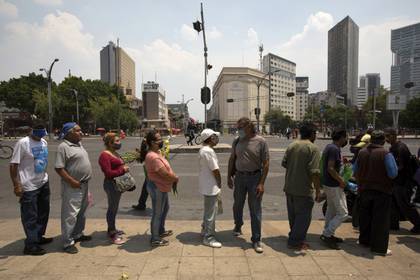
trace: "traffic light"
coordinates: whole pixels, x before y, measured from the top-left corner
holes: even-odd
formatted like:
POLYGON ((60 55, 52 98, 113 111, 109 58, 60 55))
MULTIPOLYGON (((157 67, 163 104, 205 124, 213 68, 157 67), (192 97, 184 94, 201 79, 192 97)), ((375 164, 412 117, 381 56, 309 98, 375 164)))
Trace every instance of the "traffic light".
POLYGON ((196 22, 193 22, 193 26, 194 30, 195 30, 199 33, 201 30, 202 32, 202 26, 201 22, 197 20, 196 22))
POLYGON ((207 69, 209 70, 213 68, 214 67, 210 64, 207 64, 207 69))
POLYGON ((234 101, 234 99, 230 98, 225 101, 228 103, 233 103, 234 101))
POLYGON ((255 111, 255 115, 258 116, 260 115, 261 109, 259 108, 255 108, 254 111, 255 111))
POLYGON ((204 104, 208 104, 210 101, 211 97, 210 92, 210 88, 208 87, 205 87, 201 88, 201 102, 204 104))

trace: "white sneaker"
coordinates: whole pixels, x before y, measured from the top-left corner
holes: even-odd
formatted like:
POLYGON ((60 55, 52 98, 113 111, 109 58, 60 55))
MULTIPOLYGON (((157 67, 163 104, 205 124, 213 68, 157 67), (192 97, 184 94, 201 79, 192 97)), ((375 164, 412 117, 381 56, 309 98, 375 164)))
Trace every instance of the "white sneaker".
POLYGON ((392 255, 392 251, 389 249, 387 249, 387 251, 384 255, 384 253, 373 252, 374 255, 385 256, 391 256, 392 255))
POLYGON ((205 239, 204 238, 203 243, 204 245, 214 248, 221 248, 222 246, 222 244, 216 240, 214 239, 209 240, 205 239))
POLYGON ((255 252, 259 253, 263 253, 263 250, 262 245, 260 241, 256 242, 253 243, 253 247, 255 251, 255 252))

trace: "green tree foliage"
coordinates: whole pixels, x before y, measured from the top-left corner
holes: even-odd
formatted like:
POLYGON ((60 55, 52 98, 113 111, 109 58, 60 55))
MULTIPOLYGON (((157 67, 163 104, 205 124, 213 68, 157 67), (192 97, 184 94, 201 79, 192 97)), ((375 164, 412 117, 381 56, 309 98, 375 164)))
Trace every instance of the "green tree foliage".
POLYGON ((415 99, 411 99, 407 105, 406 110, 402 111, 400 114, 400 123, 399 121, 400 127, 412 128, 416 128, 419 129, 420 127, 420 98, 413 98, 415 99))
POLYGON ((283 113, 280 109, 273 109, 266 113, 264 117, 265 122, 270 124, 272 132, 274 133, 278 133, 284 131, 287 127, 291 127, 295 125, 292 119, 288 116, 283 113))

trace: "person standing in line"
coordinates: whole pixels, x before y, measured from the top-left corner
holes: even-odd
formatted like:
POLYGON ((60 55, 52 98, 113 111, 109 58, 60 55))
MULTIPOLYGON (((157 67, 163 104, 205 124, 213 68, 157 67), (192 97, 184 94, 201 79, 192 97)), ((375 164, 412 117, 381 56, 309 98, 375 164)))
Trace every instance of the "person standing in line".
POLYGON ((122 236, 124 232, 116 228, 116 222, 115 222, 119 204, 121 197, 121 192, 116 189, 114 178, 121 176, 129 171, 129 167, 124 163, 117 151, 121 148, 121 142, 119 137, 114 133, 106 133, 103 139, 105 147, 105 150, 100 154, 98 162, 105 176, 103 186, 107 196, 108 204, 108 209, 106 215, 107 224, 108 226, 107 233, 113 244, 120 245, 126 242, 125 241, 122 236))
POLYGON ((202 227, 203 237, 203 244, 215 248, 221 248, 222 244, 215 239, 215 225, 217 210, 218 197, 221 191, 221 177, 217 157, 213 147, 217 145, 219 141, 218 136, 221 134, 210 129, 204 129, 201 133, 202 144, 203 146, 199 152, 199 164, 200 168, 199 177, 199 189, 204 198, 204 210, 202 227))
POLYGON ((248 203, 251 219, 251 223, 252 235, 251 239, 254 250, 258 253, 262 253, 263 249, 261 241, 262 206, 262 199, 264 192, 264 184, 269 171, 269 151, 268 146, 264 138, 256 134, 256 128, 249 118, 243 117, 237 123, 239 138, 234 140, 228 166, 228 178, 227 180, 229 188, 234 189, 234 198, 233 213, 235 226, 233 230, 233 235, 238 236, 242 234, 241 228, 243 224, 243 208, 248 194, 248 203))
POLYGON ((305 242, 307 231, 310 225, 312 216, 312 211, 314 204, 314 189, 315 191, 315 201, 319 201, 320 197, 320 170, 319 166, 320 158, 320 153, 318 147, 313 144, 316 138, 316 127, 312 124, 303 124, 300 128, 300 133, 301 139, 294 142, 289 145, 282 161, 282 166, 286 169, 286 173, 284 190, 286 194, 287 202, 288 217, 290 228, 288 243, 288 247, 299 251, 309 249, 309 245, 305 242))
POLYGON ((178 183, 179 179, 173 171, 168 161, 161 155, 160 151, 164 145, 160 134, 156 131, 150 131, 143 140, 141 147, 140 158, 140 162, 145 164, 148 176, 147 185, 147 190, 151 197, 152 203, 151 234, 151 246, 168 246, 170 242, 162 238, 173 235, 173 230, 165 230, 165 223, 169 208, 168 192, 178 183))
POLYGON ((60 135, 60 139, 64 139, 62 143, 58 146, 55 166, 55 170, 61 178, 61 195, 62 199, 61 214, 61 226, 63 242, 63 251, 70 254, 77 254, 78 250, 74 243, 89 241, 93 238, 83 234, 86 221, 85 213, 88 206, 88 182, 92 175, 92 168, 88 154, 81 143, 82 133, 80 126, 73 122, 69 122, 64 124, 60 135))
POLYGON ((383 146, 385 142, 385 136, 383 131, 373 131, 371 137, 371 143, 365 148, 360 151, 354 167, 354 173, 358 184, 362 190, 360 196, 360 212, 359 225, 360 231, 358 244, 369 247, 374 254, 378 254, 384 256, 393 254, 388 248, 390 223, 392 192, 393 185, 392 179, 396 177, 398 173, 398 169, 394 158, 391 153, 385 150, 383 146))
POLYGON ((43 138, 47 133, 44 125, 36 125, 32 130, 30 135, 21 139, 16 143, 10 163, 10 176, 13 183, 15 196, 19 197, 22 224, 26 235, 24 251, 22 252, 26 255, 43 255, 47 252, 39 246, 52 242, 54 238, 48 238, 44 237, 48 223, 50 207, 50 192, 48 176, 46 171, 48 163, 48 143, 43 138))
POLYGON ((342 163, 341 152, 341 148, 347 145, 347 132, 343 129, 337 129, 332 132, 332 137, 333 143, 327 145, 324 150, 322 156, 322 168, 323 172, 322 177, 322 183, 324 191, 326 195, 327 207, 325 218, 325 224, 323 232, 319 239, 330 248, 338 250, 341 248, 337 243, 342 243, 344 239, 334 236, 336 230, 346 219, 348 215, 346 196, 344 192, 345 184, 344 180, 339 174, 342 163))
POLYGON ((406 144, 398 140, 396 130, 392 128, 388 128, 385 132, 386 141, 391 145, 389 152, 393 155, 398 167, 398 173, 397 177, 393 179, 393 197, 396 204, 393 215, 391 215, 391 229, 398 230, 399 228, 399 214, 400 212, 413 224, 413 228, 409 231, 414 234, 420 234, 420 215, 410 201, 413 193, 413 187, 415 183, 413 179, 416 170, 412 170, 410 162, 412 156, 406 144))

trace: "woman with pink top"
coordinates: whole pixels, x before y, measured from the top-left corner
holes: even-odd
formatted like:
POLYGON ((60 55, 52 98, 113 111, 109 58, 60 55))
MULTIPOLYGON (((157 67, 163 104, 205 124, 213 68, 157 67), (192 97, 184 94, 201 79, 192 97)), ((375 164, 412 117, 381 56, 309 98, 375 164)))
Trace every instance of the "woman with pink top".
POLYGON ((160 134, 156 131, 150 131, 143 140, 141 147, 140 162, 144 162, 148 176, 147 189, 151 197, 152 203, 151 234, 151 246, 166 246, 170 242, 162 238, 172 235, 173 231, 165 229, 165 222, 169 207, 168 194, 179 179, 171 168, 169 162, 161 155, 160 150, 163 146, 163 142, 160 134))

